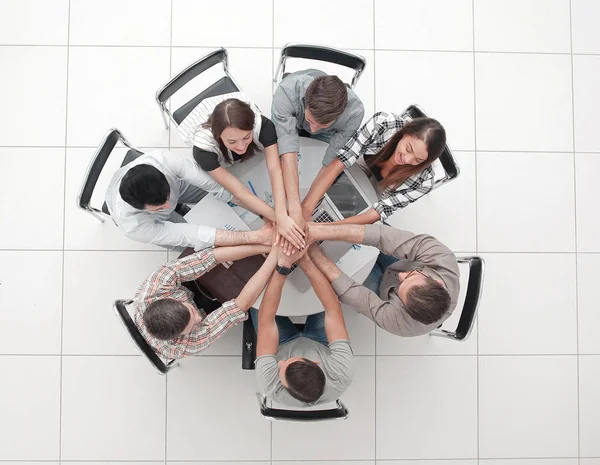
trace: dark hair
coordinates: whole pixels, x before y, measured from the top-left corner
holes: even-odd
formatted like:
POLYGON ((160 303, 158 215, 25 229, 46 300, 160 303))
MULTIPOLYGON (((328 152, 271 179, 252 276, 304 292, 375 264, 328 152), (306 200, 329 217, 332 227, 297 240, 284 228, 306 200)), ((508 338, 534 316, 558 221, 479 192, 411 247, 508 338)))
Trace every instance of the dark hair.
MULTIPOLYGON (((230 98, 218 104, 213 111, 207 122, 202 125, 203 128, 210 129, 214 138, 218 142, 222 155, 231 163, 235 162, 224 144, 222 140, 221 135, 225 129, 231 127, 246 131, 250 131, 254 130, 255 116, 254 112, 248 103, 234 98, 230 98)), ((253 139, 245 153, 241 155, 242 161, 246 160, 254 154, 257 148, 253 139)))
POLYGON ((446 142, 446 136, 445 129, 436 119, 424 118, 416 118, 406 124, 395 133, 378 153, 367 160, 367 165, 371 168, 378 164, 385 162, 392 157, 400 140, 406 135, 414 136, 423 141, 426 145, 428 154, 427 158, 424 162, 417 165, 399 165, 393 168, 389 174, 379 183, 382 188, 393 187, 397 187, 407 179, 415 174, 420 172, 428 167, 442 155, 446 142))
POLYGON ((306 107, 311 113, 315 121, 321 125, 325 125, 333 122, 343 113, 347 105, 348 97, 347 87, 339 77, 330 75, 316 77, 308 87, 305 94, 305 103, 306 107))
POLYGON ((188 309, 182 302, 170 298, 166 298, 155 301, 149 305, 143 315, 143 320, 150 334, 160 340, 170 340, 179 336, 189 323, 191 317, 188 309))
POLYGON ((302 359, 288 365, 285 372, 285 378, 288 385, 286 389, 290 395, 301 402, 310 403, 316 402, 323 394, 325 389, 326 379, 322 369, 314 362, 307 359, 302 359))
POLYGON ((451 298, 448 292, 441 284, 430 278, 429 278, 425 284, 412 286, 407 292, 405 306, 406 310, 410 317, 419 322, 425 324, 432 324, 440 320, 450 308, 451 298))
POLYGON ((121 180, 119 192, 123 200, 136 209, 143 210, 146 205, 155 206, 164 204, 168 199, 170 192, 170 187, 164 174, 156 168, 147 164, 139 164, 129 169, 121 180))

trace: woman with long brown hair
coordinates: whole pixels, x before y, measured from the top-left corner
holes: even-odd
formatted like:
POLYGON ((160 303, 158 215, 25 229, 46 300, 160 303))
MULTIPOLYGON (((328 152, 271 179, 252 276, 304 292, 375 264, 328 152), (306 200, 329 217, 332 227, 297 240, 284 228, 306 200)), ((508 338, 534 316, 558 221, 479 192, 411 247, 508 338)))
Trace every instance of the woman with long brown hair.
POLYGON ((209 98, 202 101, 178 127, 185 142, 193 146, 193 156, 199 166, 224 187, 231 192, 240 204, 249 210, 277 224, 277 234, 299 249, 305 246, 304 232, 287 213, 285 191, 277 144, 277 136, 274 124, 269 119, 262 115, 256 105, 252 104, 243 93, 237 92, 209 98), (260 150, 264 151, 273 193, 274 209, 225 169, 238 161, 244 161, 260 150))
POLYGON ((429 192, 433 187, 434 175, 431 164, 441 156, 446 143, 445 130, 437 120, 430 118, 416 118, 411 120, 407 115, 397 115, 389 113, 378 112, 360 128, 338 153, 337 158, 319 172, 302 204, 303 216, 308 219, 322 197, 343 170, 358 162, 376 181, 378 200, 372 208, 361 214, 344 219, 340 223, 369 224, 384 220, 397 210, 403 208, 429 192))

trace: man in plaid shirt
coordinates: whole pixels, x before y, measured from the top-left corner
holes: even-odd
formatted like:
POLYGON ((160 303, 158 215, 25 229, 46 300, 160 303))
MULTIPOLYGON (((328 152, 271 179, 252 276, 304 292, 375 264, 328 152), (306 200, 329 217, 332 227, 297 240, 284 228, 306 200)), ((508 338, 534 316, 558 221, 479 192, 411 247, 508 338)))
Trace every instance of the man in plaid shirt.
MULTIPOLYGON (((417 200, 431 191, 434 183, 434 172, 429 163, 438 158, 445 145, 445 132, 437 121, 427 118, 426 132, 435 127, 435 145, 443 147, 432 156, 432 143, 424 144, 425 140, 417 141, 420 135, 411 139, 410 145, 396 148, 397 156, 404 164, 416 166, 423 165, 423 169, 402 181, 399 185, 378 189, 379 198, 372 208, 362 214, 343 220, 344 223, 363 224, 370 224, 380 220, 386 220, 391 214, 417 200)), ((377 155, 385 146, 412 118, 407 114, 397 115, 392 113, 378 112, 357 131, 337 153, 337 158, 328 166, 323 167, 316 178, 302 204, 303 217, 309 219, 319 201, 342 171, 358 162, 365 167, 368 159, 377 155)), ((373 166, 371 173, 379 182, 383 178, 381 170, 373 166)))
MULTIPOLYGON (((177 359, 196 354, 206 348, 232 327, 247 319, 249 309, 263 290, 272 274, 276 264, 275 257, 270 256, 245 286, 238 297, 225 303, 218 309, 208 315, 194 304, 194 294, 181 283, 191 281, 208 272, 219 263, 238 260, 249 256, 270 252, 271 245, 240 245, 200 251, 160 267, 147 278, 138 291, 134 299, 135 311, 134 321, 142 335, 158 354, 168 359, 177 359)), ((270 230, 252 231, 265 236, 263 243, 271 244, 270 230)))

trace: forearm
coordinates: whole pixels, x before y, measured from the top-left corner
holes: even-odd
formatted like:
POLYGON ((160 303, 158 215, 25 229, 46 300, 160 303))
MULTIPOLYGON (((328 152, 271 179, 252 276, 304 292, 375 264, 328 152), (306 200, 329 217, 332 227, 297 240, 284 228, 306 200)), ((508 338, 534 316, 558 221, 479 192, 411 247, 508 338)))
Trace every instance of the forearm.
POLYGON ((380 220, 381 218, 379 214, 376 210, 371 208, 365 212, 358 215, 352 216, 339 221, 335 222, 335 224, 354 224, 361 225, 372 224, 380 220))
POLYGON ((258 314, 258 330, 256 355, 259 356, 267 354, 276 354, 278 349, 279 341, 279 333, 275 318, 280 301, 282 291, 285 281, 285 277, 274 271, 270 280, 262 300, 258 314))
POLYGON ((258 231, 233 231, 218 229, 217 228, 215 236, 215 241, 214 245, 218 247, 225 246, 232 246, 246 244, 256 244, 262 242, 258 231))
POLYGON ((322 167, 312 184, 308 193, 302 203, 302 211, 305 218, 309 218, 312 214, 316 206, 337 177, 344 169, 344 164, 337 158, 328 166, 322 167))
POLYGON ((337 279, 342 273, 341 269, 327 257, 319 247, 314 244, 309 250, 308 254, 311 260, 314 264, 327 279, 331 283, 337 279))
POLYGON ((266 162, 272 189, 274 204, 275 215, 287 215, 287 208, 286 203, 287 201, 285 188, 283 178, 281 163, 278 153, 277 144, 265 148, 265 154, 266 162))
POLYGON ((218 247, 213 250, 213 253, 217 262, 219 263, 239 260, 251 256, 270 252, 271 248, 270 246, 253 244, 254 245, 246 244, 245 245, 218 247))
POLYGON ((293 211, 297 212, 301 211, 299 188, 298 161, 298 155, 295 151, 282 155, 282 167, 283 179, 288 202, 288 206, 290 213, 293 211))
POLYGON ((330 240, 334 240, 343 241, 355 244, 362 243, 364 239, 365 231, 365 225, 343 224, 337 222, 328 224, 318 223, 309 223, 309 233, 311 240, 315 241, 330 240))
POLYGON ((311 260, 310 258, 305 257, 297 263, 308 277, 315 292, 325 310, 325 330, 329 343, 341 339, 348 339, 348 336, 342 311, 341 305, 335 292, 325 276, 320 271, 311 260))
POLYGON ((261 267, 246 284, 235 301, 240 308, 247 311, 254 303, 265 287, 274 270, 277 260, 277 253, 274 251, 271 252, 261 267))

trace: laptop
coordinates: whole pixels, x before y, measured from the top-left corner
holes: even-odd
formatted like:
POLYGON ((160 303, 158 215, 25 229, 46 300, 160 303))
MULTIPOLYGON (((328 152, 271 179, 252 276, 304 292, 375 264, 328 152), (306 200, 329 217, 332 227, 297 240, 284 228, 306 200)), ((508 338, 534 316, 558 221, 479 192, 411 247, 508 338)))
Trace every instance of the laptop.
MULTIPOLYGON (((314 210, 312 217, 312 222, 325 223, 337 221, 362 213, 372 206, 367 196, 351 173, 346 170, 339 175, 314 210)), ((338 241, 325 241, 318 244, 326 255, 335 263, 353 246, 349 243, 338 241)), ((308 290, 311 286, 309 279, 301 269, 295 263, 287 280, 301 292, 308 290)), ((301 189, 300 195, 303 199, 307 193, 308 189, 301 189)))

